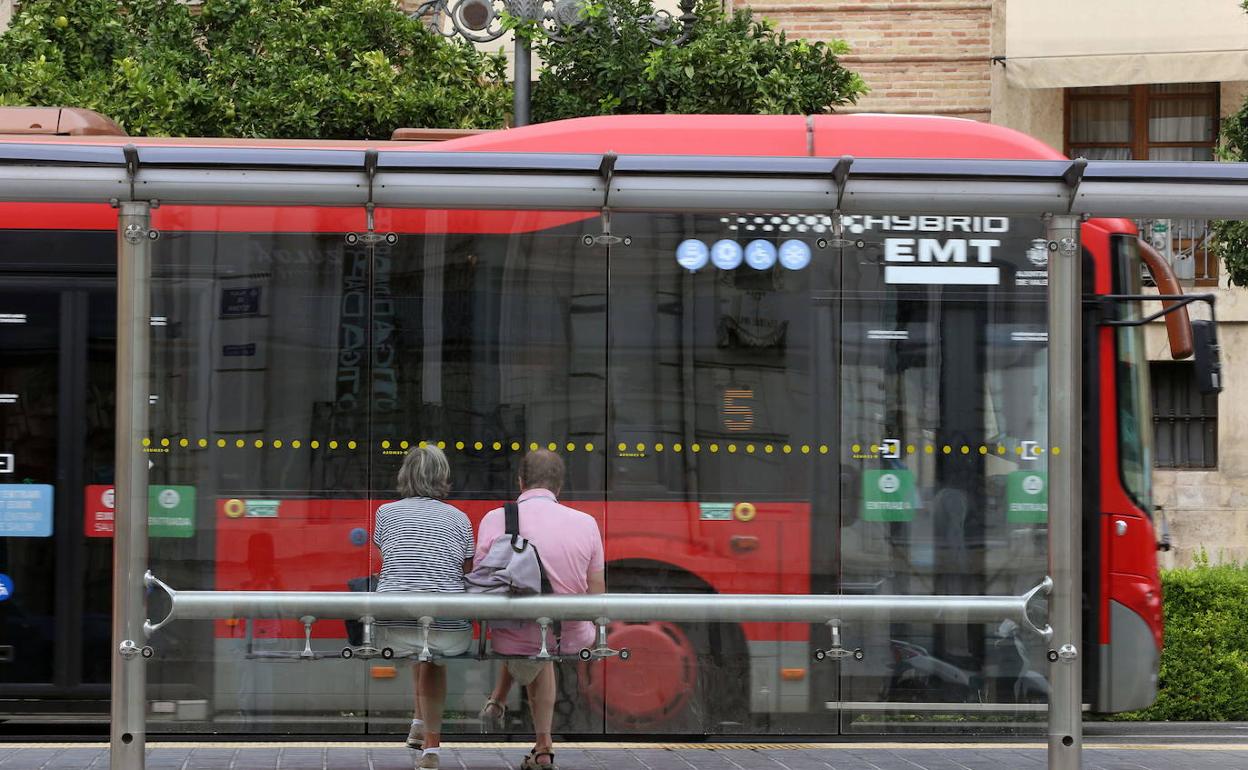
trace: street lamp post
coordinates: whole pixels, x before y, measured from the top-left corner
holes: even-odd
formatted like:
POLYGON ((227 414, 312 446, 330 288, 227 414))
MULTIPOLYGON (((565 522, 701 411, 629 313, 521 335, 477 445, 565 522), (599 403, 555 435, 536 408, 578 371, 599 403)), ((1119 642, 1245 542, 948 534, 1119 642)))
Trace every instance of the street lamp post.
MULTIPOLYGON (((582 0, 425 0, 411 15, 415 18, 426 20, 431 29, 448 38, 458 36, 474 43, 488 43, 499 39, 508 31, 503 22, 505 14, 526 26, 536 24, 542 26, 553 39, 559 40, 582 21, 582 0), (444 17, 449 23, 449 27, 443 23, 444 17)), ((530 123, 532 64, 531 38, 524 34, 515 34, 513 64, 514 69, 513 126, 524 126, 530 123)), ((679 0, 680 15, 676 17, 665 11, 658 11, 640 20, 652 26, 655 34, 651 39, 657 44, 682 45, 690 38, 697 18, 694 12, 695 0, 679 0), (680 35, 668 42, 661 37, 678 21, 682 26, 680 35)))

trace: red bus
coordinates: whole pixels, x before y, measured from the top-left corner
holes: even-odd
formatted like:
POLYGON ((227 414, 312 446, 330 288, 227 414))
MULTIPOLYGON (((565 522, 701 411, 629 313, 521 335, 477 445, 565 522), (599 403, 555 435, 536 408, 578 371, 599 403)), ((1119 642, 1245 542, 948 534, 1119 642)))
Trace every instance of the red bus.
MULTIPOLYGON (((452 501, 474 520, 515 493, 515 469, 524 450, 543 445, 563 453, 570 473, 563 501, 596 516, 605 537, 609 590, 726 593, 1022 594, 1046 575, 1047 421, 1046 228, 1039 219, 980 216, 800 216, 777 212, 613 214, 606 240, 601 216, 581 212, 377 210, 371 239, 363 209, 165 206, 154 209, 150 418, 152 570, 176 589, 339 590, 379 568, 369 537, 374 510, 392 497, 403 452, 423 440, 445 447, 453 467, 452 501)), ((9 466, 0 493, 21 484, 47 518, 0 539, 0 566, 14 587, 0 607, 0 710, 10 710, 4 731, 29 732, 40 714, 102 714, 108 682, 116 211, 105 205, 7 204, 0 204, 0 447, 9 466)), ((845 645, 863 649, 863 660, 814 662, 828 629, 791 624, 697 625, 613 624, 611 642, 634 652, 631 660, 561 665, 563 694, 555 730, 567 733, 733 734, 980 730, 1040 720, 1048 695, 1044 642, 1008 625, 880 623, 842 629, 845 645)), ((1140 326, 1106 327, 1106 306, 1089 301, 1084 318, 1084 452, 1085 701, 1096 712, 1143 708, 1155 695, 1162 626, 1152 506, 1148 372, 1140 326)), ((156 634, 149 674, 152 732, 402 732, 410 691, 401 661, 299 660, 305 637, 300 623, 240 620, 177 624, 156 634)), ((1057 151, 1009 129, 960 119, 853 114, 849 116, 631 116, 574 120, 443 140, 437 150, 1057 160, 1057 151)), ((1142 267, 1135 226, 1127 220, 1088 220, 1081 229, 1086 296, 1139 293, 1142 267)), ((451 724, 469 732, 491 680, 491 663, 454 663, 451 724)), ((196 147, 225 140, 21 135, 3 141, 196 147)), ((418 143, 238 141, 236 145, 426 149, 418 143)), ((327 656, 345 643, 343 623, 315 622, 310 645, 327 656)), ((1124 301, 1110 315, 1138 319, 1139 307, 1124 301)))

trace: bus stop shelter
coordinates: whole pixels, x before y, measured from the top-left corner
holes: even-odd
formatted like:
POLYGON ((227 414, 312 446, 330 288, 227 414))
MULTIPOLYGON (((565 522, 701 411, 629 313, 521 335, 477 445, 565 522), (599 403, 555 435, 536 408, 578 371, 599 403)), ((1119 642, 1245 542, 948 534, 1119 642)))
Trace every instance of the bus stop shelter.
POLYGON ((839 624, 879 617, 930 622, 997 622, 1009 618, 1043 636, 1049 651, 1048 767, 1081 767, 1081 417, 1081 284, 1079 226, 1086 217, 1121 216, 1248 217, 1248 169, 1236 164, 1057 161, 923 160, 460 153, 276 149, 70 146, 6 144, 0 151, 6 169, 0 180, 0 201, 112 202, 119 207, 117 405, 111 767, 144 768, 147 636, 172 620, 238 617, 416 619, 441 614, 475 619, 776 621, 829 624, 835 642, 839 624), (141 448, 149 396, 146 389, 150 334, 151 208, 168 205, 354 206, 367 212, 371 238, 374 208, 544 209, 601 213, 605 238, 610 238, 611 214, 632 211, 781 212, 801 214, 972 214, 1043 217, 1048 237, 1049 576, 1043 583, 1018 596, 718 595, 714 597, 636 594, 542 597, 511 600, 480 596, 385 597, 340 593, 175 591, 148 573, 148 461, 141 448), (166 618, 150 619, 146 599, 151 590, 165 590, 171 608, 166 618), (1048 595, 1048 624, 1033 624, 1027 609, 1041 595, 1048 595))

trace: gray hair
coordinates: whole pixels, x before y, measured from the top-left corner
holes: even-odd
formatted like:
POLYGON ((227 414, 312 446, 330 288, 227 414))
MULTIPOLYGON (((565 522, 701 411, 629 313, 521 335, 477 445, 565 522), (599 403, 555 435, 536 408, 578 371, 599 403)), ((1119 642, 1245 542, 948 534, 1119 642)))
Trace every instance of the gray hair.
POLYGON ((397 478, 398 491, 402 497, 425 497, 437 499, 445 498, 450 490, 450 470, 448 461, 443 451, 431 442, 421 442, 425 445, 412 448, 405 457, 397 478))

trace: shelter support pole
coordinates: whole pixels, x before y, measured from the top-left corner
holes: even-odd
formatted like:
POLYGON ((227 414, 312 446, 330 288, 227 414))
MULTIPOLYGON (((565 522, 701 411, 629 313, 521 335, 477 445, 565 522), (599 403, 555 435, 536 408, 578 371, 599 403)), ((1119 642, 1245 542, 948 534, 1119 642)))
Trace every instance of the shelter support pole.
POLYGON ((150 205, 146 202, 121 202, 118 226, 115 488, 112 631, 110 765, 113 770, 142 770, 145 763, 145 702, 146 673, 144 620, 146 615, 144 575, 148 557, 148 461, 141 442, 147 431, 150 372, 149 350, 150 320, 150 205))
POLYGON ((1081 461, 1082 387, 1082 251, 1079 241, 1080 218, 1070 215, 1059 215, 1048 218, 1050 253, 1048 268, 1048 334, 1049 380, 1048 388, 1049 572, 1054 584, 1049 604, 1049 623, 1054 631, 1050 643, 1050 682, 1048 766, 1051 770, 1075 770, 1081 767, 1082 735, 1082 615, 1082 465, 1081 461))

